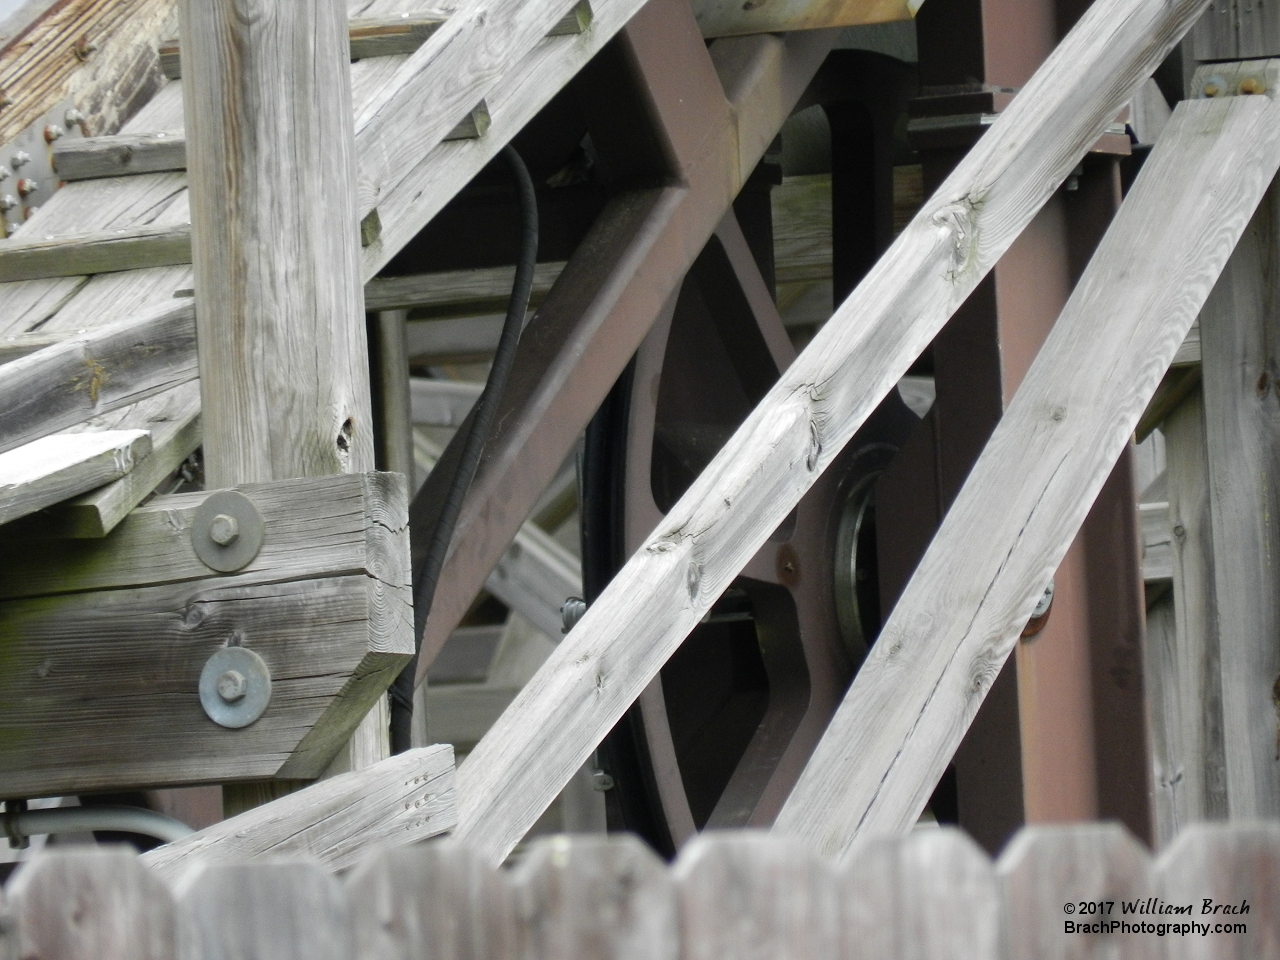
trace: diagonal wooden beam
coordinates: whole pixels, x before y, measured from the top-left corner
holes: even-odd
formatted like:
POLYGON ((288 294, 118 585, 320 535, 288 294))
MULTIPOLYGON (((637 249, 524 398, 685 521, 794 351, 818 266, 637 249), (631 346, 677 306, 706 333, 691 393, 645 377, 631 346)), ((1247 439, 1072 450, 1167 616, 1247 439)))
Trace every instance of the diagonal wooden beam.
POLYGON ((1203 10, 1204 0, 1098 0, 1085 15, 780 380, 533 678, 459 770, 460 836, 494 862, 500 862, 732 580, 784 518, 1078 162, 1080 158, 1203 10))
MULTIPOLYGON (((719 41, 708 52, 687 5, 676 0, 654 0, 629 24, 625 36, 676 169, 667 173, 670 185, 627 191, 608 206, 561 274, 526 331, 486 452, 461 513, 424 636, 419 680, 549 482, 695 260, 829 50, 835 34, 820 32, 719 41)), ((445 467, 431 476, 411 506, 412 528, 431 530, 460 444, 456 440, 444 454, 445 467)), ((420 563, 426 546, 418 542, 414 558, 420 563)))
MULTIPOLYGON (((1280 164, 1280 105, 1270 94, 1181 102, 879 637, 776 824, 776 830, 801 836, 828 854, 843 852, 861 835, 910 829, 1120 455, 1280 164)), ((1280 61, 1246 63, 1243 68, 1272 92, 1280 81, 1280 61)))

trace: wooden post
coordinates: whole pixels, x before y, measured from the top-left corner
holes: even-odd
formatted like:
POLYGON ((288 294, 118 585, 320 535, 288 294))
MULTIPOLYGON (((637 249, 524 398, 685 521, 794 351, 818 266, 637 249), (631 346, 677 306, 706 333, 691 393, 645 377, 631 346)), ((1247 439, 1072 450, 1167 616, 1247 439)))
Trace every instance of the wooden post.
POLYGON ((1280 677, 1280 495, 1280 394, 1276 271, 1280 250, 1280 190, 1274 185, 1262 201, 1201 315, 1201 348, 1220 660, 1228 812, 1232 819, 1280 816, 1280 719, 1275 685, 1280 677))
MULTIPOLYGON (((374 465, 367 350, 363 305, 346 6, 341 0, 296 0, 247 9, 236 0, 181 0, 179 10, 184 47, 184 95, 206 479, 210 488, 288 478, 372 470, 374 465)), ((386 731, 374 729, 369 720, 355 736, 383 743, 386 731)))

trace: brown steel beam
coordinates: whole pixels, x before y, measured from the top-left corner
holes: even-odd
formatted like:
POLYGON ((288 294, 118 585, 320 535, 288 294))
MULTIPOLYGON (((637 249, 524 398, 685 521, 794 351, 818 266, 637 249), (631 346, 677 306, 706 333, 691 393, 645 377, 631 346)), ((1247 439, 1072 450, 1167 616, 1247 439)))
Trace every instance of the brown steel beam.
MULTIPOLYGON (((418 681, 501 555, 715 229, 833 44, 833 31, 722 40, 707 48, 684 0, 651 0, 624 31, 619 42, 643 91, 668 173, 662 185, 633 190, 612 201, 576 252, 524 333, 513 373, 473 485, 462 510, 424 634, 418 681)), ((415 530, 430 530, 439 510, 458 441, 454 442, 410 510, 415 530)), ((414 542, 415 570, 422 561, 426 543, 414 542)))
MULTIPOLYGON (((1140 654, 1144 624, 1130 457, 1124 455, 1056 575, 1052 613, 1041 634, 1022 643, 989 694, 955 757, 955 788, 960 823, 993 853, 1022 822, 1119 819, 1141 837, 1150 837, 1149 781, 1140 654)), ((1116 159, 1092 156, 1077 177, 1047 205, 939 336, 931 349, 938 397, 917 461, 932 475, 939 517, 945 513, 1041 345, 1119 202, 1116 159)), ((949 97, 967 81, 977 95, 1019 89, 1082 10, 1076 0, 960 0, 922 10, 918 20, 922 95, 944 86, 949 97)), ((922 150, 927 193, 961 155, 954 150, 922 150)), ((894 556, 887 573, 901 588, 919 556, 909 548, 906 557, 894 556)), ((883 491, 887 500, 902 499, 903 492, 883 491)))

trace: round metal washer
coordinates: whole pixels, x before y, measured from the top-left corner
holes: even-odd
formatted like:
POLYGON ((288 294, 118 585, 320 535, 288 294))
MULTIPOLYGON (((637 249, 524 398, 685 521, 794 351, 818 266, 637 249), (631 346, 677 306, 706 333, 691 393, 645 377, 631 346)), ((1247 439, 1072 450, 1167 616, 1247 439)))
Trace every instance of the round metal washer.
POLYGON ((243 647, 228 647, 218 651, 209 658, 202 671, 199 684, 199 694, 202 707, 210 719, 222 726, 234 729, 245 727, 257 720, 268 706, 271 696, 271 679, 269 669, 261 657, 253 651, 243 647), (244 679, 243 693, 229 701, 219 691, 219 680, 230 671, 244 679))
POLYGON ((245 495, 236 491, 218 491, 208 496, 195 511, 191 531, 191 537, 196 554, 206 565, 220 572, 233 572, 247 566, 258 555, 264 540, 264 522, 252 501, 245 495), (225 543, 214 540, 215 531, 225 543), (228 539, 227 530, 233 531, 228 539))

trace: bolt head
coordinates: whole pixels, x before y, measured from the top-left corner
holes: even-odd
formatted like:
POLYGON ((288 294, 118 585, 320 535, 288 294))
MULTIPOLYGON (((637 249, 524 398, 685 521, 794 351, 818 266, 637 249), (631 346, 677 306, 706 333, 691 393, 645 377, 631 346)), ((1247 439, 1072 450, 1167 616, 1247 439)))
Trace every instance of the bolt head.
POLYGON ((218 677, 216 684, 217 693, 222 700, 227 703, 234 703, 244 698, 248 688, 248 682, 245 676, 236 670, 227 670, 218 677))
POLYGON ((55 124, 51 124, 44 127, 43 136, 47 143, 51 143, 60 138, 64 135, 64 130, 59 126, 55 124))
POLYGON ((210 523, 209 535, 211 540, 221 546, 228 546, 237 540, 239 536, 238 523, 234 517, 226 514, 217 514, 210 523))
POLYGON ((31 161, 31 157, 26 151, 17 151, 11 158, 11 166, 16 169, 31 161))
POLYGON ((1218 96, 1221 91, 1219 86, 1215 83, 1212 82, 1205 85, 1203 92, 1206 97, 1212 98, 1218 96))
POLYGON ((1248 95, 1258 94, 1264 92, 1264 88, 1262 83, 1256 78, 1250 77, 1244 79, 1240 85, 1240 93, 1248 95))

